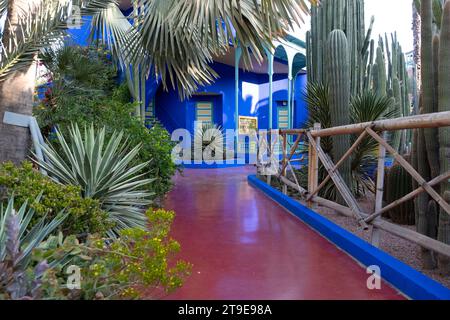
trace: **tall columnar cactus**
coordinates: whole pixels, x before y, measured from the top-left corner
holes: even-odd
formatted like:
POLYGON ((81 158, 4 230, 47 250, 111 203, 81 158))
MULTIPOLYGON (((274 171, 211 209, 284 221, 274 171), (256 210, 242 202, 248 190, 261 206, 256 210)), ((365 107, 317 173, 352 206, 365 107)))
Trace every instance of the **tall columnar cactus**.
POLYGON ((311 13, 311 29, 307 34, 308 80, 310 83, 314 82, 325 83, 327 76, 326 65, 327 57, 326 46, 328 37, 331 31, 337 29, 344 30, 348 42, 349 60, 352 67, 350 71, 350 80, 351 94, 355 95, 371 83, 367 77, 369 60, 370 55, 371 32, 374 21, 372 18, 370 26, 366 32, 364 6, 364 0, 321 0, 317 6, 312 6, 311 13))
MULTIPOLYGON (((395 99, 395 102, 389 111, 394 112, 398 117, 410 115, 410 102, 409 95, 410 89, 408 85, 409 81, 409 77, 406 70, 405 56, 394 32, 392 33, 390 42, 386 33, 384 38, 380 36, 378 43, 376 58, 376 62, 373 66, 372 78, 373 88, 380 96, 386 95, 395 99)), ((402 154, 407 153, 408 148, 412 141, 412 132, 408 131, 396 131, 389 134, 388 138, 394 148, 402 154)))
MULTIPOLYGON (((396 112, 397 112, 397 116, 403 116, 402 109, 402 98, 400 82, 398 78, 394 77, 392 81, 392 86, 393 94, 395 101, 394 107, 396 112)), ((400 150, 401 131, 394 131, 391 135, 391 144, 396 151, 400 150)))
MULTIPOLYGON (((389 204, 413 191, 413 183, 411 175, 399 164, 395 163, 388 171, 386 177, 386 183, 385 191, 387 204, 389 204)), ((410 200, 396 207, 388 212, 388 217, 395 223, 407 225, 415 225, 414 201, 410 200)))
MULTIPOLYGON (((438 105, 438 111, 442 112, 446 111, 450 111, 450 1, 446 1, 444 8, 441 29, 439 55, 439 87, 438 94, 439 98, 438 105)), ((439 129, 440 157, 440 172, 444 173, 450 170, 450 127, 444 127, 439 129)), ((450 245, 450 217, 442 208, 440 212, 438 236, 439 240, 450 245)), ((440 257, 439 264, 441 271, 446 274, 450 274, 450 261, 444 257, 440 257)), ((449 201, 448 197, 450 190, 450 184, 448 180, 441 184, 441 192, 448 202, 449 201)))
MULTIPOLYGON (((340 30, 333 30, 330 34, 327 46, 328 57, 327 58, 327 81, 329 85, 329 95, 331 118, 332 126, 338 126, 345 125, 350 123, 350 113, 349 109, 350 97, 350 65, 349 48, 346 36, 344 32, 340 30)), ((350 147, 350 136, 346 135, 333 136, 333 157, 335 161, 338 161, 350 147)), ((348 159, 341 167, 339 171, 344 179, 348 186, 351 186, 351 163, 348 159)), ((342 199, 338 198, 338 201, 342 202, 342 199)))
MULTIPOLYGON (((422 31, 421 29, 421 55, 423 63, 421 68, 422 76, 423 113, 432 113, 437 111, 437 101, 435 101, 435 92, 434 75, 433 49, 432 45, 433 39, 432 26, 433 22, 432 1, 434 0, 421 0, 422 31)), ((426 150, 432 178, 439 176, 439 146, 437 142, 438 133, 438 129, 425 129, 424 131, 426 150)))
POLYGON ((374 83, 375 88, 377 93, 380 97, 386 96, 387 88, 386 64, 383 53, 382 47, 378 46, 376 53, 376 65, 378 72, 377 71, 378 77, 377 82, 374 83))

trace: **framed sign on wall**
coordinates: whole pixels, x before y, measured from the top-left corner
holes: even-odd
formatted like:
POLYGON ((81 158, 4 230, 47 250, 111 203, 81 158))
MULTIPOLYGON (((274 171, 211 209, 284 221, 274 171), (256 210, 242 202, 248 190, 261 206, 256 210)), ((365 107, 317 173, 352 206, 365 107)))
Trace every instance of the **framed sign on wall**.
POLYGON ((258 130, 258 119, 257 117, 239 116, 239 135, 249 135, 253 133, 258 130))

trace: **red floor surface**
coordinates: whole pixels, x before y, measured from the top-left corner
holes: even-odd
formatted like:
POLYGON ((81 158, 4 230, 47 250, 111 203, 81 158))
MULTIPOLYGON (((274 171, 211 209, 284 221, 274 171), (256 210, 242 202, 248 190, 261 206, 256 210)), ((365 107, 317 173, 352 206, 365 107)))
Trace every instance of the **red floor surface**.
POLYGON ((182 244, 181 257, 193 264, 192 274, 181 289, 167 298, 172 299, 222 299, 226 300, 257 299, 267 300, 336 299, 404 299, 401 295, 384 282, 381 290, 369 291, 366 286, 367 276, 366 271, 350 257, 299 220, 287 213, 284 209, 247 183, 247 175, 255 172, 254 166, 243 168, 199 170, 185 170, 183 176, 176 176, 174 190, 169 194, 165 208, 177 211, 173 229, 173 237, 182 244))

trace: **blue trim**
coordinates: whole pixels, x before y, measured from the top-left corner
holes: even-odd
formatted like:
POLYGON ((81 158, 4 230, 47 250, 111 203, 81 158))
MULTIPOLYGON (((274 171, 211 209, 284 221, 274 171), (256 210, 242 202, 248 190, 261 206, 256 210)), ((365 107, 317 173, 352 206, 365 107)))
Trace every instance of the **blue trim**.
POLYGON ((248 176, 248 182, 285 208, 337 246, 366 266, 375 265, 379 266, 382 271, 382 277, 399 290, 410 298, 418 300, 450 300, 450 290, 428 277, 414 269, 388 254, 382 251, 337 225, 320 215, 309 209, 258 179, 255 175, 248 176))
POLYGON ((180 164, 181 167, 185 169, 216 169, 233 168, 246 166, 248 164, 241 164, 237 163, 229 164, 211 164, 211 165, 204 163, 200 164, 180 164))

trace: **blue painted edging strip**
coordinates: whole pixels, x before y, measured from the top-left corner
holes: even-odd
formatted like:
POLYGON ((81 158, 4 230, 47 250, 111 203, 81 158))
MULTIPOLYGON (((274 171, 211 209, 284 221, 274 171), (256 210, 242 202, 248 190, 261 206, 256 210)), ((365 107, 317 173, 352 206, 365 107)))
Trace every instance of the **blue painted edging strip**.
POLYGON ((260 190, 321 234, 361 263, 366 266, 376 265, 380 267, 384 279, 410 298, 420 300, 450 300, 450 290, 428 277, 368 243, 313 211, 309 209, 258 179, 255 175, 251 175, 247 178, 251 185, 260 190))
POLYGON ((230 164, 213 164, 209 165, 205 163, 201 163, 203 164, 181 164, 179 165, 186 169, 214 169, 233 168, 246 166, 246 164, 236 164, 238 163, 230 164))

